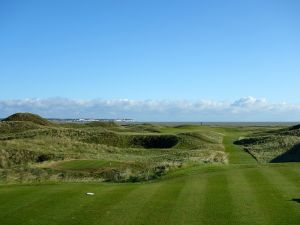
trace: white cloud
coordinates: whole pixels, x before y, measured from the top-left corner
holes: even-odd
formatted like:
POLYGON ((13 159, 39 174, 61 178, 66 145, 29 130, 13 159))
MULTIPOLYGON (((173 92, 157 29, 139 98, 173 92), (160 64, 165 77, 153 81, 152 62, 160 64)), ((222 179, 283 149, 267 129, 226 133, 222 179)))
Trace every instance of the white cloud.
POLYGON ((253 107, 263 107, 268 106, 267 100, 263 98, 261 99, 257 99, 253 97, 249 96, 250 97, 244 97, 233 102, 232 105, 234 107, 248 107, 246 108, 253 107))
POLYGON ((276 103, 271 103, 263 98, 259 99, 252 97, 245 97, 232 102, 225 101, 203 100, 196 101, 182 100, 175 101, 163 100, 143 100, 115 99, 107 100, 103 99, 83 100, 78 100, 63 98, 35 99, 5 100, 0 100, 0 117, 5 117, 16 112, 31 112, 39 114, 45 117, 68 118, 88 117, 89 118, 130 118, 142 121, 300 121, 300 104, 276 103))

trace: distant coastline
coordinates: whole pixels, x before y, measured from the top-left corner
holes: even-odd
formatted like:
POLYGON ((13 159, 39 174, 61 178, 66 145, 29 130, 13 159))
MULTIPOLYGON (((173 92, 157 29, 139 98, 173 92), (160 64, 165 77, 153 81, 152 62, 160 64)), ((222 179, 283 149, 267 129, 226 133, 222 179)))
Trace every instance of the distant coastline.
MULTIPOLYGON (((270 122, 217 122, 219 121, 213 122, 204 122, 206 121, 200 122, 189 122, 191 121, 183 122, 179 122, 175 121, 171 122, 157 121, 136 121, 133 119, 126 118, 122 119, 107 119, 101 118, 103 119, 85 118, 46 118, 50 121, 60 123, 78 123, 101 122, 115 122, 125 124, 142 124, 146 123, 157 124, 174 126, 179 125, 193 125, 214 126, 291 126, 295 125, 300 124, 300 121, 280 122, 276 121, 270 122)), ((5 118, 0 118, 0 122, 3 119, 5 118)))
POLYGON ((194 125, 213 126, 291 126, 295 125, 300 124, 300 122, 275 122, 277 121, 271 122, 154 122, 148 121, 150 122, 143 121, 145 122, 134 122, 137 123, 149 123, 153 124, 170 125, 194 125))

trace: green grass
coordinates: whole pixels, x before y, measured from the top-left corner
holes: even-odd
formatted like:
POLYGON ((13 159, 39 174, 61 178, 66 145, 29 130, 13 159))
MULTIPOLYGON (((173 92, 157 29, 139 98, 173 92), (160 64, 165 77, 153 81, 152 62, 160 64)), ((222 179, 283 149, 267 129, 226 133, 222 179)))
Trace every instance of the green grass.
POLYGON ((226 131, 228 132, 224 132, 224 134, 223 143, 225 147, 225 151, 229 154, 229 162, 232 164, 255 164, 257 163, 255 159, 249 154, 242 149, 242 147, 234 144, 234 141, 238 139, 240 135, 240 133, 238 132, 226 131))
POLYGON ((126 184, 88 184, 82 183, 76 184, 72 183, 32 185, 0 185, 0 224, 37 224, 41 225, 52 224, 118 224, 123 225, 138 224, 169 224, 173 225, 180 224, 263 224, 284 224, 299 224, 300 216, 300 204, 291 200, 299 198, 300 192, 300 164, 291 164, 283 165, 279 164, 275 166, 229 166, 209 166, 186 169, 184 174, 170 175, 157 182, 152 183, 126 184), (96 196, 86 196, 85 192, 94 192, 96 196))
POLYGON ((299 151, 298 142, 300 131, 298 127, 227 127, 190 125, 170 126, 144 124, 123 126, 113 123, 67 124, 53 124, 47 125, 47 121, 34 115, 16 115, 7 122, 0 122, 0 183, 0 225, 57 225, 61 224, 130 225, 220 225, 298 225, 300 220, 300 163, 284 163, 270 164, 261 159, 298 159, 299 151), (247 140, 241 145, 233 144, 240 139, 247 140), (104 183, 103 180, 128 183, 104 183), (95 196, 87 196, 85 192, 94 192, 95 196), (245 151, 245 146, 256 158, 245 151))

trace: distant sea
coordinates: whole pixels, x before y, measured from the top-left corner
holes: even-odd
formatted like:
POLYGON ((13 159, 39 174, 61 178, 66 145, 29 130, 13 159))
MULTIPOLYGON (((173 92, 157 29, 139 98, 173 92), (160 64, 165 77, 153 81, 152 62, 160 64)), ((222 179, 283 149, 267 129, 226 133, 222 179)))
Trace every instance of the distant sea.
POLYGON ((138 124, 145 123, 157 124, 166 125, 171 125, 175 126, 178 125, 194 125, 213 126, 291 126, 295 125, 300 124, 300 122, 148 122, 144 121, 146 122, 134 122, 138 124))
MULTIPOLYGON (((147 123, 165 125, 175 126, 182 125, 194 125, 213 126, 291 126, 300 124, 300 122, 275 122, 277 121, 271 122, 175 122, 177 121, 171 122, 167 122, 147 121, 135 121, 133 122, 119 122, 122 124, 142 124, 147 123)), ((59 120, 62 123, 67 122, 71 122, 74 120, 79 120, 77 119, 54 119, 50 118, 49 120, 51 121, 55 121, 59 120)), ((110 119, 106 121, 112 121, 115 119, 110 119)), ((5 118, 0 118, 0 122, 3 119, 5 118)), ((103 119, 98 119, 101 120, 103 119)))

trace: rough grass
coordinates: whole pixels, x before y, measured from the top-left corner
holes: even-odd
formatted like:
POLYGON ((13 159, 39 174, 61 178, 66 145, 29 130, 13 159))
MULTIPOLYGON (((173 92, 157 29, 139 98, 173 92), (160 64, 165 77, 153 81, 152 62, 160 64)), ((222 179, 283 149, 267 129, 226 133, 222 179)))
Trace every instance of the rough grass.
POLYGON ((260 162, 299 162, 300 160, 299 152, 300 136, 300 131, 297 125, 292 127, 280 129, 270 131, 272 132, 262 133, 261 135, 255 134, 251 134, 247 137, 236 141, 235 143, 243 146, 250 153, 260 162))
POLYGON ((102 144, 124 148, 128 147, 143 148, 171 148, 175 146, 179 141, 178 137, 176 135, 172 135, 162 134, 163 135, 155 134, 128 134, 112 132, 105 132, 101 133, 92 133, 81 140, 90 143, 102 144))
POLYGON ((0 133, 1 135, 5 134, 22 132, 30 130, 39 129, 41 128, 41 126, 32 122, 28 121, 12 121, 2 122, 0 120, 0 133))
POLYGON ((39 125, 31 121, 5 121, 0 124, 3 130, 0 134, 0 168, 3 168, 2 175, 2 181, 9 182, 21 182, 33 180, 45 180, 49 177, 53 180, 104 180, 117 182, 132 181, 141 181, 155 179, 165 174, 170 170, 185 166, 204 163, 228 163, 227 155, 222 144, 223 136, 215 132, 200 128, 193 127, 191 131, 186 130, 188 126, 181 129, 177 127, 173 128, 157 125, 146 124, 128 125, 122 126, 115 123, 94 122, 85 124, 63 124, 39 125), (70 160, 72 159, 93 160, 107 162, 117 161, 121 164, 116 167, 106 166, 95 169, 69 170, 61 168, 41 168, 37 163, 56 160, 70 160), (167 129, 174 129, 169 133, 167 129), (18 173, 22 169, 22 176, 18 173))
POLYGON ((3 121, 25 121, 30 122, 41 125, 50 125, 53 124, 49 121, 43 118, 38 115, 30 113, 16 113, 4 119, 3 121))
MULTIPOLYGON (((209 131, 200 129, 196 131, 194 128, 192 132, 184 132, 178 128, 174 128, 175 132, 170 133, 165 131, 163 126, 144 124, 122 126, 112 123, 95 122, 86 124, 51 124, 51 126, 42 126, 30 121, 6 121, 0 123, 0 168, 6 168, 18 165, 56 159, 109 159, 117 158, 121 161, 125 161, 129 159, 134 161, 155 162, 166 162, 172 164, 176 163, 195 162, 218 162, 227 163, 226 154, 221 153, 225 150, 222 145, 222 135, 209 131), (159 129, 159 132, 150 132, 148 128, 159 129), (144 131, 140 133, 136 131, 142 129, 144 131)), ((8 118, 15 118, 17 114, 8 118)))

